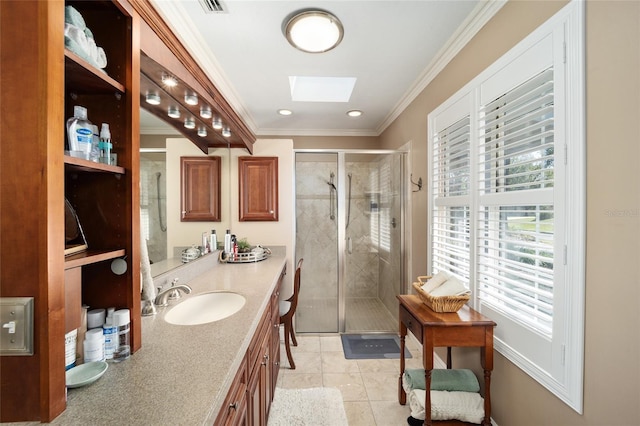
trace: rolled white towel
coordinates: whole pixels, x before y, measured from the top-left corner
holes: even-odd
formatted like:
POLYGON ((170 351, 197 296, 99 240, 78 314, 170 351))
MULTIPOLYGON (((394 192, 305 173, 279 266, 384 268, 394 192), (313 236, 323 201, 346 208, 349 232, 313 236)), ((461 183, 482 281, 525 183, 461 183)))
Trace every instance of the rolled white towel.
POLYGON ((452 276, 446 281, 434 290, 430 292, 431 295, 436 297, 443 296, 448 296, 459 295, 464 294, 468 292, 467 288, 456 278, 452 276))
POLYGON ((432 293, 432 291, 440 286, 450 278, 450 275, 445 271, 440 271, 434 276, 430 279, 421 287, 424 291, 428 293, 432 293))
MULTIPOLYGON (((484 401, 480 394, 472 392, 465 392, 431 391, 431 420, 450 420, 454 419, 477 424, 481 423, 484 417, 484 401)), ((411 416, 417 419, 424 420, 425 416, 424 404, 426 395, 425 390, 415 389, 408 394, 408 400, 411 410, 411 416)))

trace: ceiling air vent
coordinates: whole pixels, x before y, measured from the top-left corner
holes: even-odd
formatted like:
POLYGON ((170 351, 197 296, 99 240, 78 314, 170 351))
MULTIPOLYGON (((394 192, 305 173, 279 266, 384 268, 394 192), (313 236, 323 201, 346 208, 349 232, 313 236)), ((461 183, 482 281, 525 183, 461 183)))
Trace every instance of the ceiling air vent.
POLYGON ((199 1, 206 13, 224 13, 225 11, 223 7, 222 1, 218 0, 199 0, 199 1))

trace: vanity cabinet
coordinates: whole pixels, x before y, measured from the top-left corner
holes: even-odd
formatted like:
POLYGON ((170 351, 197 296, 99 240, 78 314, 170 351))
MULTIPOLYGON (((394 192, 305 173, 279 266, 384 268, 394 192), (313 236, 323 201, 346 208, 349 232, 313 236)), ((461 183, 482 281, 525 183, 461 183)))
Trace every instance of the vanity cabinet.
POLYGON ((239 221, 278 221, 278 157, 238 157, 239 183, 239 221))
POLYGON ((221 221, 221 157, 217 156, 208 156, 206 157, 180 157, 181 173, 181 221, 185 222, 190 221, 221 221))
POLYGON ((64 333, 78 326, 81 302, 94 308, 111 306, 131 309, 131 339, 133 352, 140 348, 139 197, 139 57, 135 48, 138 44, 139 20, 126 0, 97 1, 36 1, 0 2, 0 97, 6 107, 1 116, 2 142, 0 147, 2 239, 3 252, 0 261, 0 293, 4 297, 34 297, 34 355, 0 358, 2 377, 0 422, 35 421, 50 422, 66 408, 64 333), (102 123, 109 123, 118 165, 107 165, 65 155, 66 120, 73 115, 74 104, 87 107, 89 121, 100 127, 102 123), (64 47, 65 6, 74 6, 83 17, 96 42, 106 53, 108 65, 103 72, 64 47), (88 249, 65 257, 65 197, 76 211, 86 238, 88 249), (114 275, 110 269, 110 260, 125 255, 129 270, 123 275, 114 275))
POLYGON ((218 418, 214 425, 227 426, 249 426, 248 418, 247 395, 247 358, 245 355, 240 366, 225 400, 218 418))
POLYGON ((237 373, 220 412, 214 424, 217 426, 230 425, 266 426, 270 408, 274 395, 280 364, 279 309, 278 305, 280 290, 286 271, 286 266, 282 271, 277 284, 270 297, 268 305, 263 313, 255 333, 252 338, 242 363, 237 373), (240 394, 241 389, 245 389, 245 395, 240 394))

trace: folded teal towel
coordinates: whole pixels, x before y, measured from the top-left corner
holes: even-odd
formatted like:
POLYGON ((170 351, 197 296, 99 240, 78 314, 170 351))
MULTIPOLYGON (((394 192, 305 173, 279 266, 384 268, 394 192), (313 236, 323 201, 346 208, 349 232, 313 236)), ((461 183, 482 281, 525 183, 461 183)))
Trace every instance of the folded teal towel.
MULTIPOLYGON (((480 389, 478 381, 474 373, 468 369, 433 369, 431 376, 431 390, 446 391, 479 392, 480 389)), ((426 385, 425 380, 425 369, 406 369, 405 374, 406 379, 411 389, 425 389, 426 385)))

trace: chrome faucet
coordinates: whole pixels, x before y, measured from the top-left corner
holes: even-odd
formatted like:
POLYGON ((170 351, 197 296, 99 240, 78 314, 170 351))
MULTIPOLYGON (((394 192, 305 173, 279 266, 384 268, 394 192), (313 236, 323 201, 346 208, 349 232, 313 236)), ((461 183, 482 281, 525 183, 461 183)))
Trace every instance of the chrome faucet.
POLYGON ((158 306, 168 306, 168 300, 176 300, 182 297, 179 291, 183 291, 186 295, 187 294, 191 293, 192 289, 186 284, 177 285, 178 279, 179 278, 175 278, 172 282, 171 287, 159 293, 156 297, 154 303, 158 306))

